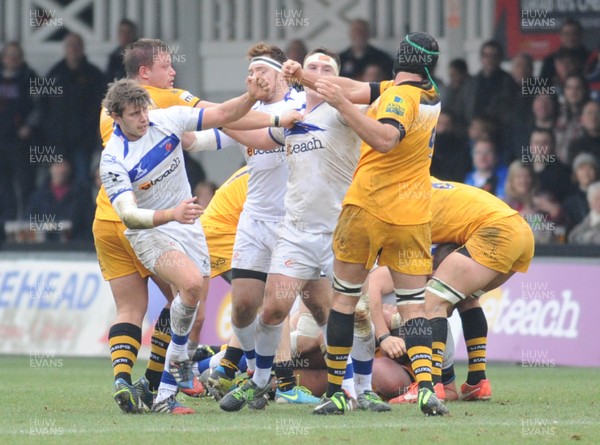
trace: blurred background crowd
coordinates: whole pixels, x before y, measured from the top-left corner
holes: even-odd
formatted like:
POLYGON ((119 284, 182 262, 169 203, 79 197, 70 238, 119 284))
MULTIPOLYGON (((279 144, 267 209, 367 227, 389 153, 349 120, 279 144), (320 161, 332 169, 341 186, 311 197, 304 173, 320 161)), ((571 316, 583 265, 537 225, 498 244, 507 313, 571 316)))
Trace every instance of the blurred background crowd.
MULTIPOLYGON (((438 66, 436 70, 447 70, 446 83, 435 77, 442 99, 442 112, 438 121, 431 172, 440 179, 463 182, 486 190, 502 199, 523 215, 532 227, 538 243, 600 244, 600 185, 598 171, 600 160, 600 50, 584 47, 582 26, 576 20, 566 19, 560 29, 560 47, 546 56, 541 65, 525 52, 506 60, 502 45, 491 39, 479 47, 480 69, 475 73, 464 59, 454 59, 446 66, 438 66)), ((118 25, 118 45, 110 55, 105 67, 97 67, 87 60, 83 38, 71 32, 63 38, 64 56, 42 78, 30 68, 19 42, 7 42, 2 45, 0 68, 0 241, 49 241, 90 240, 96 195, 100 182, 97 172, 98 156, 102 149, 98 128, 100 103, 108 83, 125 75, 122 63, 122 50, 139 37, 135 22, 125 19, 118 25), (37 228, 35 237, 25 236, 32 224, 37 228), (58 224, 64 224, 63 230, 55 230, 58 224)), ((340 48, 341 75, 364 81, 375 82, 391 78, 393 60, 391 55, 371 45, 369 23, 364 20, 355 20, 350 23, 348 48, 340 48)), ((187 168, 191 186, 203 205, 207 205, 217 186, 207 180, 202 164, 188 158, 187 168)), ((289 57, 301 62, 308 49, 301 40, 292 40, 285 48, 289 57)))

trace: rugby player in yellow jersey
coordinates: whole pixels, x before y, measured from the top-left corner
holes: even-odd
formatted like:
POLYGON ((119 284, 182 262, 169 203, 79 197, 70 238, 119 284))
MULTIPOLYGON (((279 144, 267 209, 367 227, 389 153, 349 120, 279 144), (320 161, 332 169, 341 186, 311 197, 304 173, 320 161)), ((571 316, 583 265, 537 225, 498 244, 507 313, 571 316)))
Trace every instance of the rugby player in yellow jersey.
MULTIPOLYGON (((463 400, 489 400, 491 396, 491 386, 485 375, 487 323, 484 315, 476 300, 481 295, 503 284, 516 272, 526 272, 534 254, 534 238, 529 225, 517 212, 495 196, 478 188, 459 183, 440 181, 432 177, 432 242, 439 244, 456 244, 462 246, 447 256, 437 268, 426 288, 426 307, 428 318, 443 320, 447 328, 446 318, 456 306, 460 310, 469 361, 469 370, 466 384, 462 385, 459 397, 463 400)), ((381 314, 381 301, 371 295, 372 318, 378 335, 386 335, 390 333, 381 314)), ((380 348, 390 358, 396 358, 403 354, 402 340, 391 336, 380 348)), ((433 363, 435 368, 440 370, 446 344, 445 339, 434 343, 433 363)), ((417 401, 416 385, 412 385, 406 393, 391 401, 391 403, 408 403, 417 401)), ((381 267, 371 274, 370 279, 389 283, 392 277, 381 267)))
POLYGON ((232 174, 217 190, 210 203, 206 208, 200 218, 208 244, 211 264, 211 279, 220 276, 230 283, 231 279, 231 260, 233 253, 233 247, 238 223, 246 198, 249 174, 248 168, 244 166, 232 174))
MULTIPOLYGON (((145 394, 144 405, 152 404, 151 391, 157 389, 163 372, 166 349, 170 340, 169 328, 170 324, 169 305, 162 311, 156 323, 152 338, 151 354, 145 376, 132 385, 131 374, 141 342, 141 327, 148 301, 147 280, 151 274, 139 261, 124 234, 125 227, 112 207, 104 188, 100 188, 97 199, 97 207, 93 227, 94 240, 100 266, 104 279, 109 281, 117 309, 117 317, 109 332, 109 342, 115 380, 121 382, 115 394, 115 400, 132 402, 119 405, 125 412, 142 412, 138 397, 145 394)), ((140 39, 129 46, 124 53, 124 64, 128 78, 136 80, 148 91, 154 108, 165 108, 173 106, 207 107, 213 104, 201 100, 187 91, 173 88, 174 77, 176 73, 171 64, 171 57, 167 45, 159 40, 151 39, 140 39)), ((104 145, 113 133, 113 119, 102 111, 100 116, 100 130, 104 145)), ((244 128, 255 128, 271 124, 271 115, 259 113, 252 112, 244 118, 245 122, 253 114, 253 125, 244 128)), ((207 132, 185 134, 183 143, 186 148, 203 140, 196 136, 207 132)), ((169 302, 172 298, 170 287, 157 278, 153 278, 169 302)), ((199 387, 194 390, 184 392, 194 395, 203 390, 199 387)), ((218 143, 218 136, 215 132, 215 139, 218 143)))
POLYGON ((430 184, 429 173, 437 120, 440 110, 440 99, 429 72, 435 67, 439 53, 438 43, 428 33, 409 33, 401 42, 394 62, 393 81, 376 84, 318 77, 289 61, 283 69, 286 74, 317 90, 330 105, 337 109, 345 120, 362 139, 361 156, 351 185, 346 196, 334 235, 334 299, 328 322, 327 337, 328 390, 320 405, 315 408, 315 414, 341 414, 348 409, 347 396, 340 390, 347 358, 352 346, 355 309, 370 269, 376 261, 392 271, 398 308, 404 322, 404 334, 412 368, 419 383, 419 406, 425 415, 442 415, 449 412, 433 393, 431 366, 432 327, 425 316, 424 295, 427 275, 431 273, 430 184), (371 104, 365 117, 350 101, 371 104))

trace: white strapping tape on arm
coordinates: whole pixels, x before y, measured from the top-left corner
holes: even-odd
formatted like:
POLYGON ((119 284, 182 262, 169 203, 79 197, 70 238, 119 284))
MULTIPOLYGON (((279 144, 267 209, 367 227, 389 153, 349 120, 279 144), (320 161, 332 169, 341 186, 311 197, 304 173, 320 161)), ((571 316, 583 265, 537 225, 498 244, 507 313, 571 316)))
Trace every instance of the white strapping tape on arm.
POLYGON ((153 219, 155 211, 148 209, 138 209, 133 192, 126 192, 117 196, 112 203, 115 210, 125 225, 130 229, 145 229, 154 227, 153 219))
POLYGON ((214 150, 219 150, 221 144, 218 135, 218 131, 219 130, 215 129, 193 132, 195 139, 193 145, 189 147, 186 151, 190 152, 194 152, 214 150))

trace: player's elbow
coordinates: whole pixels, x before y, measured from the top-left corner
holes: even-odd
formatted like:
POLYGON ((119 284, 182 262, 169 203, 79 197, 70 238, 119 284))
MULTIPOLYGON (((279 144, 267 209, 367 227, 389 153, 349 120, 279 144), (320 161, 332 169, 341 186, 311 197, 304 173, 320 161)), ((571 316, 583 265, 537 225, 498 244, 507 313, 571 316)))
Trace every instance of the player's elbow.
POLYGON ((377 151, 384 154, 389 152, 396 146, 398 142, 398 138, 388 138, 382 135, 383 136, 376 137, 371 145, 372 148, 377 151))

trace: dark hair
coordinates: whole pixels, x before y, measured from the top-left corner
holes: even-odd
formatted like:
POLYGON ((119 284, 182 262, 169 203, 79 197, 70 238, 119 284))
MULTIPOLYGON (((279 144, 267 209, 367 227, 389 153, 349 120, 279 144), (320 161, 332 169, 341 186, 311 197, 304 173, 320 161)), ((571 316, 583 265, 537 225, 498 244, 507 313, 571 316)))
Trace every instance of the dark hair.
POLYGON ((496 50, 500 59, 503 59, 504 55, 504 50, 501 44, 497 41, 492 39, 485 42, 481 45, 480 51, 480 55, 482 54, 484 49, 487 48, 492 48, 496 50))
POLYGON ((468 67, 466 62, 465 59, 460 58, 458 59, 454 59, 449 63, 449 67, 455 69, 463 74, 468 74, 468 67))
POLYGON ((268 56, 282 64, 287 60, 287 55, 282 49, 275 45, 268 45, 264 42, 260 42, 250 47, 247 53, 247 58, 250 60, 255 57, 262 56, 268 56))
POLYGON ((123 60, 127 78, 135 78, 138 74, 141 66, 152 67, 156 60, 156 56, 161 53, 170 53, 168 46, 165 43, 158 39, 150 39, 142 38, 128 45, 124 51, 123 60))
POLYGON ((561 27, 561 31, 565 26, 575 26, 577 30, 579 33, 583 33, 584 29, 580 22, 576 19, 572 17, 567 17, 564 21, 561 27))
POLYGON ((534 132, 535 133, 544 133, 550 136, 553 148, 556 144, 556 137, 553 131, 549 129, 545 128, 536 127, 531 131, 530 135, 530 139, 534 132))
POLYGON ((125 78, 109 84, 109 88, 102 102, 102 106, 106 109, 106 113, 110 116, 113 112, 118 116, 122 116, 123 112, 127 104, 132 104, 137 107, 146 107, 151 104, 151 100, 147 90, 134 80, 125 78))
POLYGON ((124 18, 119 22, 119 26, 127 26, 131 28, 135 31, 137 32, 138 26, 137 28, 137 24, 130 20, 126 18, 124 18))

